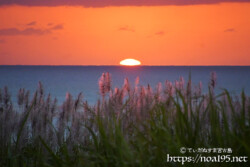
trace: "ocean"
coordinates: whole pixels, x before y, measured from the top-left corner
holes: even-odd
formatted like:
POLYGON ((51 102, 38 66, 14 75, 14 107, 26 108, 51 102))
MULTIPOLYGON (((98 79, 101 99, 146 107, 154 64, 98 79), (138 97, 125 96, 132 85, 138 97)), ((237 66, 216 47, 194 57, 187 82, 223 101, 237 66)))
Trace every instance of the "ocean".
POLYGON ((183 76, 186 82, 190 75, 193 83, 197 84, 201 81, 203 85, 203 90, 205 93, 208 89, 208 85, 210 80, 210 74, 213 70, 217 75, 217 83, 216 92, 220 92, 224 88, 228 89, 233 94, 239 94, 243 89, 247 95, 250 95, 250 66, 134 66, 130 67, 124 66, 0 66, 0 88, 2 89, 7 86, 13 100, 15 103, 17 94, 20 88, 24 88, 33 94, 37 87, 39 81, 41 81, 45 90, 45 94, 50 93, 52 97, 57 98, 59 104, 63 102, 66 93, 69 92, 76 98, 79 93, 82 92, 85 100, 87 100, 90 104, 94 104, 100 96, 99 93, 98 81, 103 72, 110 72, 112 79, 112 87, 122 87, 124 80, 127 77, 132 85, 134 84, 137 77, 141 78, 140 79, 139 85, 145 85, 150 84, 154 89, 160 81, 164 85, 164 81, 168 80, 173 82, 183 76))

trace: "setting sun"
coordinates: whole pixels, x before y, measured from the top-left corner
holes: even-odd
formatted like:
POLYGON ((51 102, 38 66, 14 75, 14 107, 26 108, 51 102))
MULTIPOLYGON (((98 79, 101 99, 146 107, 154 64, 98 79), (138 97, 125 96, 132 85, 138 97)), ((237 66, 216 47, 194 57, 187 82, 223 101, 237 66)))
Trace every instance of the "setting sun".
POLYGON ((120 60, 120 65, 133 66, 139 65, 142 63, 140 61, 133 59, 125 59, 121 61, 120 60))

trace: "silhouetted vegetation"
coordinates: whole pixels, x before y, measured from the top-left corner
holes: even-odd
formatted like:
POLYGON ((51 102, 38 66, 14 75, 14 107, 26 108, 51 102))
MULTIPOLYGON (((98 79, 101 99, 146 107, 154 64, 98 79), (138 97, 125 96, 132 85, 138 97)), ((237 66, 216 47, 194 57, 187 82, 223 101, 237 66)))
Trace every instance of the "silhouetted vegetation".
MULTIPOLYGON (((183 77, 174 83, 167 81, 163 85, 159 83, 154 89, 150 85, 139 86, 139 79, 132 85, 126 78, 121 88, 112 88, 111 74, 104 72, 99 81, 100 98, 95 105, 90 106, 81 93, 74 99, 71 94, 67 93, 66 98, 62 105, 58 105, 56 99, 51 99, 50 95, 45 96, 41 82, 31 99, 29 90, 21 89, 18 94, 17 107, 13 107, 7 86, 0 91, 0 165, 9 167, 24 166, 40 167, 45 166, 87 166, 108 167, 115 166, 119 167, 126 166, 139 167, 184 166, 180 163, 166 163, 167 154, 174 156, 195 155, 190 153, 180 154, 180 147, 199 148, 232 148, 232 156, 250 156, 250 98, 242 92, 240 96, 233 96, 225 89, 219 94, 215 94, 214 89, 216 85, 216 75, 212 72, 208 93, 202 93, 202 84, 193 85, 190 78, 185 85, 183 77)), ((185 163, 185 166, 245 166, 249 163, 185 163)))

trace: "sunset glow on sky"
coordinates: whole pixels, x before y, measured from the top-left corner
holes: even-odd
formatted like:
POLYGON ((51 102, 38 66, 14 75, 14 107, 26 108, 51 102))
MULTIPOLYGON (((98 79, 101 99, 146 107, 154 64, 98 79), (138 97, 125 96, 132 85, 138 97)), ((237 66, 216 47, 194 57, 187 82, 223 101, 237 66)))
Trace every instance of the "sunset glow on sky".
POLYGON ((120 61, 129 57, 140 60, 143 65, 250 65, 250 2, 232 2, 207 4, 169 5, 119 5, 102 5, 89 7, 81 6, 58 4, 59 5, 21 4, 17 5, 11 4, 5 4, 0 0, 1 4, 0 9, 0 65, 14 65, 18 64, 23 65, 119 65, 120 61))

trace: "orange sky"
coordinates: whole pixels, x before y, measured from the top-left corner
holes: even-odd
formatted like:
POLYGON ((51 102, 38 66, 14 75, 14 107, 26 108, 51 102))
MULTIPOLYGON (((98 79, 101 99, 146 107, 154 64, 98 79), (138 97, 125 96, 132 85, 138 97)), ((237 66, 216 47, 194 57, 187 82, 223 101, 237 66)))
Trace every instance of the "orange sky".
POLYGON ((18 64, 25 65, 119 65, 120 60, 127 58, 134 58, 141 61, 143 65, 250 65, 250 3, 221 3, 223 4, 200 5, 172 6, 149 6, 135 7, 137 6, 88 8, 72 6, 43 7, 5 6, 0 7, 0 65, 14 65, 18 64))

